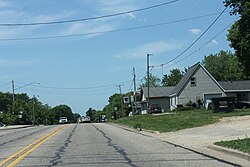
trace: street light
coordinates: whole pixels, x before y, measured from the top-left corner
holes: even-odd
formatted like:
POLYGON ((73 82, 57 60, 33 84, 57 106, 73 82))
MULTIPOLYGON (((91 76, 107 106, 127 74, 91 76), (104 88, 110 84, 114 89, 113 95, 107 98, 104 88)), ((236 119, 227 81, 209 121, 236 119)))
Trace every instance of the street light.
POLYGON ((14 84, 14 80, 12 80, 12 100, 13 102, 12 106, 13 104, 12 108, 12 112, 14 113, 14 109, 15 99, 15 90, 19 89, 32 85, 37 84, 37 85, 41 83, 35 82, 33 82, 22 86, 17 88, 15 88, 14 84))

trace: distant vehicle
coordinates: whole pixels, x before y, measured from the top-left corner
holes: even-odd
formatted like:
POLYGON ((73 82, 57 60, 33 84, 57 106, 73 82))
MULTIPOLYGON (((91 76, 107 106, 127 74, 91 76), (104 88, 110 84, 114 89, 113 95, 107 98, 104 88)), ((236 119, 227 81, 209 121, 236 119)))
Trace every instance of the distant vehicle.
POLYGON ((89 116, 83 116, 82 118, 82 122, 85 123, 91 123, 91 120, 89 116))
POLYGON ((101 122, 107 122, 107 120, 106 115, 101 115, 101 122))
POLYGON ((6 127, 6 125, 4 123, 0 122, 0 127, 6 127))
POLYGON ((68 121, 67 117, 60 117, 59 122, 60 124, 67 123, 68 123, 68 121))
POLYGON ((161 113, 162 111, 162 110, 159 104, 152 104, 150 108, 150 113, 161 113))

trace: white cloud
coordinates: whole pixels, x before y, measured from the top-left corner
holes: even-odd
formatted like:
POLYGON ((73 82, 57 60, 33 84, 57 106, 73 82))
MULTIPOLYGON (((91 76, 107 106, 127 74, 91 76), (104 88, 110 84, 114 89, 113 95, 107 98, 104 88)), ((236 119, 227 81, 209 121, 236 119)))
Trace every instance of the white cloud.
POLYGON ((189 32, 190 32, 194 35, 196 35, 200 34, 202 30, 198 29, 190 29, 189 32))
POLYGON ((147 43, 145 44, 133 49, 120 53, 114 56, 114 57, 119 59, 124 58, 134 59, 139 58, 145 58, 145 55, 148 53, 152 53, 156 55, 157 55, 170 51, 178 49, 182 47, 183 45, 184 44, 179 42, 173 41, 168 42, 164 41, 155 41, 157 42, 147 43))
POLYGON ((88 38, 94 37, 102 34, 101 32, 108 31, 111 31, 115 29, 116 27, 115 25, 104 23, 94 23, 90 24, 80 23, 76 23, 72 25, 66 30, 61 33, 62 35, 66 35, 79 34, 90 33, 87 37, 88 38), (95 33, 97 34, 91 34, 92 33, 95 33), (101 33, 98 33, 95 32, 99 32, 101 33))
MULTIPOLYGON (((128 11, 135 10, 137 8, 133 1, 127 0, 114 0, 110 1, 106 0, 100 0, 99 6, 96 10, 102 14, 113 14, 128 11)), ((129 13, 121 16, 124 18, 129 18, 130 20, 135 19, 136 19, 136 15, 133 13, 129 13)))
POLYGON ((219 44, 214 38, 211 42, 211 45, 215 46, 213 45, 218 45, 219 44))
MULTIPOLYGON (((21 12, 13 10, 3 10, 1 11, 0 12, 0 22, 3 23, 21 23, 40 22, 46 22, 58 20, 61 20, 70 16, 71 16, 72 12, 64 12, 64 15, 59 14, 43 15, 36 15, 29 13, 25 12, 21 12)), ((0 38, 17 38, 25 36, 26 37, 30 37, 31 31, 34 37, 35 35, 37 30, 38 31, 43 27, 47 27, 42 25, 41 25, 38 25, 34 26, 1 26, 0 29, 0 38)), ((51 31, 46 31, 46 33, 49 33, 51 31)))
POLYGON ((5 1, 1 0, 0 1, 0 8, 10 7, 9 6, 11 5, 10 2, 5 1))
POLYGON ((34 60, 26 59, 28 60, 18 59, 13 60, 15 59, 0 59, 0 66, 1 68, 6 67, 13 67, 26 66, 32 64, 33 64, 39 61, 38 59, 32 59, 34 60))

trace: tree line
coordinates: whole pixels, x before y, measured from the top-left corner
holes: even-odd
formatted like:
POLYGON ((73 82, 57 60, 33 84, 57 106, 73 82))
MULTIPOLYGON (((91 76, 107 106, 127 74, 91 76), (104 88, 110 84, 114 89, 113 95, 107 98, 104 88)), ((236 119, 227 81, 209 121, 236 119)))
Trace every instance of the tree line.
POLYGON ((14 101, 13 98, 13 94, 11 93, 6 93, 0 92, 0 122, 4 122, 4 123, 9 125, 26 124, 57 124, 59 119, 59 118, 63 116, 68 118, 69 122, 77 122, 77 119, 80 115, 77 113, 73 113, 70 107, 66 105, 61 105, 53 107, 51 107, 47 104, 43 104, 35 97, 30 97, 25 93, 18 94, 14 94, 14 101))

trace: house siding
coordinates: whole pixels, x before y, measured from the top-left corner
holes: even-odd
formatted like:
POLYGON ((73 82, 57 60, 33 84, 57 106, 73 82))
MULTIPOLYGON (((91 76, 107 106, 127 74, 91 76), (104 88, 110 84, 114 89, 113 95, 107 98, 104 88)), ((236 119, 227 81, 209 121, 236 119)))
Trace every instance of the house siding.
POLYGON ((199 67, 197 71, 192 77, 195 77, 196 79, 196 86, 191 86, 191 82, 189 78, 189 81, 182 91, 178 97, 178 104, 186 104, 190 99, 192 102, 196 102, 198 98, 200 98, 204 99, 204 94, 215 94, 222 93, 222 96, 225 96, 225 94, 222 90, 215 82, 206 72, 203 68, 199 67))

